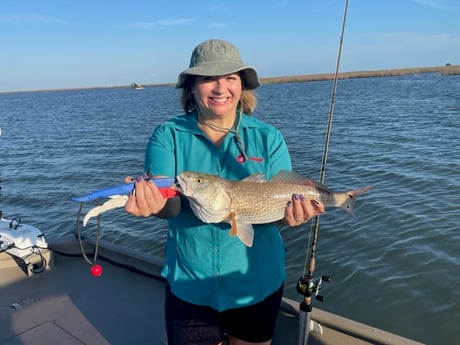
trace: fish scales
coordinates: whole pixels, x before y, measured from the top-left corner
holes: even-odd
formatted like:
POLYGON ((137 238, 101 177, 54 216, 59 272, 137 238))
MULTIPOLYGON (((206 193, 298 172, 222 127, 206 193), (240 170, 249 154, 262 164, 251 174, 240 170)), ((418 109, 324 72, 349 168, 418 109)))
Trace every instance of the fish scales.
POLYGON ((232 184, 228 192, 232 201, 232 208, 237 214, 239 220, 254 224, 262 224, 277 221, 284 218, 285 209, 293 194, 303 195, 307 199, 315 199, 322 200, 326 206, 334 206, 334 196, 330 193, 321 191, 314 187, 287 184, 263 182, 259 183, 255 182, 243 182, 237 182, 232 184))

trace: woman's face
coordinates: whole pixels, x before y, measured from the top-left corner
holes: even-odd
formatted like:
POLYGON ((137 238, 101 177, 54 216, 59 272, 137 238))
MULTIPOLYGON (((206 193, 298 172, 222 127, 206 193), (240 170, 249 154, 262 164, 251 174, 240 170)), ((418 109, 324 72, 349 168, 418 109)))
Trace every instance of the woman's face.
POLYGON ((199 76, 195 78, 195 83, 192 89, 199 112, 199 114, 206 119, 227 117, 233 117, 236 113, 236 109, 242 93, 242 82, 239 73, 229 74, 230 75, 208 77, 204 76, 199 76))

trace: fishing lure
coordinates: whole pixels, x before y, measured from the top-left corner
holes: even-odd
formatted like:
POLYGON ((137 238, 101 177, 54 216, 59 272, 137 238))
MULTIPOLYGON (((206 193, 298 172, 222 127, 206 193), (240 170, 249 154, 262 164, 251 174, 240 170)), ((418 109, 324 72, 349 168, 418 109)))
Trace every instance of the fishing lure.
MULTIPOLYGON (((104 189, 98 190, 86 195, 80 196, 72 197, 72 201, 81 203, 88 202, 96 200, 100 198, 108 198, 117 195, 126 195, 131 193, 134 188, 134 182, 124 184, 104 189)), ((157 186, 163 197, 168 198, 177 197, 178 193, 174 188, 169 188, 175 184, 175 179, 171 178, 150 178, 149 181, 157 186)))

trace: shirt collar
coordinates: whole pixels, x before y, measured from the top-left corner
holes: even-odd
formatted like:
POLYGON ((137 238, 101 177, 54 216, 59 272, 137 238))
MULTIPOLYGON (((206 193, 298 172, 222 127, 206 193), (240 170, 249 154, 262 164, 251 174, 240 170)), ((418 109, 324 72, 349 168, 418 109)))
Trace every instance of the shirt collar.
MULTIPOLYGON (((197 116, 196 112, 192 113, 186 114, 179 116, 180 121, 176 121, 175 126, 177 130, 183 131, 187 131, 191 133, 198 134, 203 134, 200 128, 198 127, 197 116)), ((239 126, 238 124, 234 127, 235 131, 237 129, 252 127, 254 126, 250 120, 248 115, 241 113, 241 115, 237 114, 239 122, 239 126)))

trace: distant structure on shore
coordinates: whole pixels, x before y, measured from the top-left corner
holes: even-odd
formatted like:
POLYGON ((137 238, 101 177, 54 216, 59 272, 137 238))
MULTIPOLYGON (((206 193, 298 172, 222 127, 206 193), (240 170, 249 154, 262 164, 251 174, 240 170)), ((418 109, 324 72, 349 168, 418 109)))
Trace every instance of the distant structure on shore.
POLYGON ((140 90, 144 89, 144 86, 141 85, 133 82, 134 83, 131 83, 130 87, 131 89, 140 90))

